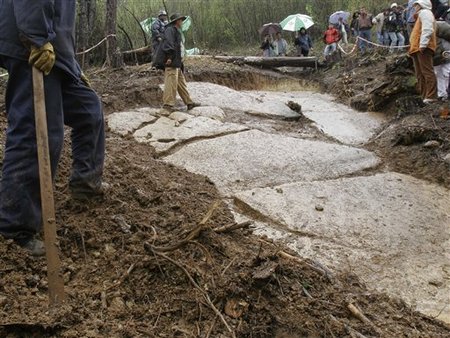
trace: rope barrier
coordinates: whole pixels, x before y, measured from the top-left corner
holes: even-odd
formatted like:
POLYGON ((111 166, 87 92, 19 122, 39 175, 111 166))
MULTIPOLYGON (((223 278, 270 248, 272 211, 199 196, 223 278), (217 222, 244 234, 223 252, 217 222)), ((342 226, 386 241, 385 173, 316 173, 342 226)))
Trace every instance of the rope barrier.
POLYGON ((358 36, 353 47, 351 51, 350 52, 346 52, 341 46, 339 43, 337 45, 341 52, 345 55, 350 55, 356 51, 357 48, 358 36))
POLYGON ((117 35, 115 34, 111 34, 103 38, 100 42, 86 50, 81 52, 76 53, 76 55, 81 55, 85 54, 98 47, 110 37, 114 37, 117 35))
POLYGON ((361 37, 357 37, 357 39, 361 40, 367 43, 377 47, 390 49, 393 48, 403 49, 404 48, 409 48, 410 46, 411 45, 397 46, 387 46, 378 44, 365 39, 361 37))
MULTIPOLYGON (((409 48, 410 46, 411 45, 397 46, 387 46, 378 44, 358 36, 359 37, 356 37, 355 45, 354 46, 350 52, 346 52, 339 43, 337 45, 340 51, 345 55, 349 55, 353 54, 356 50, 358 46, 358 41, 360 40, 365 42, 371 45, 381 48, 389 49, 393 48, 402 49, 409 48)), ((447 51, 443 53, 443 57, 448 58, 450 58, 450 51, 447 51)))

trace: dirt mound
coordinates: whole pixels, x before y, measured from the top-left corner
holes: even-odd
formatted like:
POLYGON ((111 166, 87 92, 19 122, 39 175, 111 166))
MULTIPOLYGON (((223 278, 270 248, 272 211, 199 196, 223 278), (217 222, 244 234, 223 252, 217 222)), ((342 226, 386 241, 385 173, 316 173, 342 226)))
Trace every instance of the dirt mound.
MULTIPOLYGON (((447 337, 450 333, 448 326, 413 311, 401 301, 369 291, 351 274, 333 275, 319 264, 290 255, 288 250, 265 239, 252 236, 247 224, 234 224, 232 215, 221 199, 215 187, 207 178, 192 174, 155 159, 152 149, 129 139, 108 134, 105 179, 112 186, 103 201, 87 204, 79 204, 70 199, 67 189, 67 179, 70 169, 69 145, 66 144, 56 184, 56 207, 64 278, 68 297, 67 305, 55 312, 47 310, 46 260, 31 258, 11 241, 0 240, 0 336, 11 337, 324 337, 380 336, 385 337, 447 337)), ((157 105, 161 78, 147 68, 127 68, 119 71, 91 72, 93 86, 98 88, 108 112, 136 105, 157 105)), ((0 128, 6 128, 6 118, 0 117, 0 128)), ((0 141, 4 142, 4 134, 0 133, 0 141)))
POLYGON ((12 337, 32 336, 37 337, 99 337, 104 336, 137 337, 172 337, 176 336, 215 337, 235 335, 239 337, 311 337, 326 336, 351 337, 356 331, 368 336, 445 337, 450 331, 445 325, 412 311, 400 301, 370 292, 352 275, 333 276, 324 268, 312 262, 289 256, 286 250, 267 240, 250 236, 245 223, 233 230, 233 217, 225 206, 216 201, 220 198, 215 188, 206 178, 194 175, 153 159, 148 147, 110 136, 108 140, 108 153, 105 178, 112 186, 104 201, 86 205, 76 203, 68 197, 65 180, 70 160, 66 151, 57 184, 57 209, 64 278, 68 295, 67 305, 56 313, 47 311, 47 288, 44 259, 32 259, 13 243, 0 239, 0 252, 3 258, 0 264, 0 335, 12 337), (356 305, 371 322, 364 322, 353 315, 348 304, 356 305))

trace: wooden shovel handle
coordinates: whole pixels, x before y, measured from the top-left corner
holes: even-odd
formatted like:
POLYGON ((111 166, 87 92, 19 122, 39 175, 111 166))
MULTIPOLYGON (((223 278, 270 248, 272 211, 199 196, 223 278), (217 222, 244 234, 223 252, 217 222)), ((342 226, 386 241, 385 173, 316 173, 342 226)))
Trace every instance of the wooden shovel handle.
POLYGON ((49 148, 46 110, 43 73, 32 66, 35 116, 37 146, 39 170, 41 201, 43 226, 44 230, 44 240, 46 253, 49 296, 50 305, 52 306, 61 303, 65 300, 64 287, 64 283, 60 271, 61 263, 58 251, 58 244, 56 234, 56 225, 54 203, 53 186, 49 148))

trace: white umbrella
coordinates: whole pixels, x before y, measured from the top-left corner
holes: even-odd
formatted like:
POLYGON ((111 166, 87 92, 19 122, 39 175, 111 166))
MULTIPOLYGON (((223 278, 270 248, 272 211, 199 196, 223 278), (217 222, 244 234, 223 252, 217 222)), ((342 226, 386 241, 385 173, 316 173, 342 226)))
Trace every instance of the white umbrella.
POLYGON ((296 32, 303 28, 307 29, 314 25, 314 23, 311 17, 307 15, 299 14, 295 14, 289 16, 283 20, 280 24, 283 30, 296 32))

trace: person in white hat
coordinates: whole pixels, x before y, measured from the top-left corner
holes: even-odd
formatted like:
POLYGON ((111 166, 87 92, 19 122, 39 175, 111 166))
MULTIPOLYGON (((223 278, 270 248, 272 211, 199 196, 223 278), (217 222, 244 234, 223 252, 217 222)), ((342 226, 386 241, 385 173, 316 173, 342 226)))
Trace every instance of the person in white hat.
POLYGON ((437 101, 437 82, 433 67, 433 59, 437 46, 437 40, 435 26, 435 19, 431 10, 432 6, 430 0, 416 0, 413 5, 416 12, 416 21, 410 37, 410 43, 409 54, 413 60, 415 72, 417 79, 417 90, 421 96, 425 105, 437 101))
POLYGON ((392 3, 390 11, 386 18, 384 23, 385 25, 385 30, 389 38, 390 42, 390 51, 391 53, 395 51, 400 51, 400 49, 394 47, 400 47, 405 45, 405 38, 402 33, 402 30, 404 25, 404 21, 401 12, 397 9, 399 9, 397 3, 392 3))

